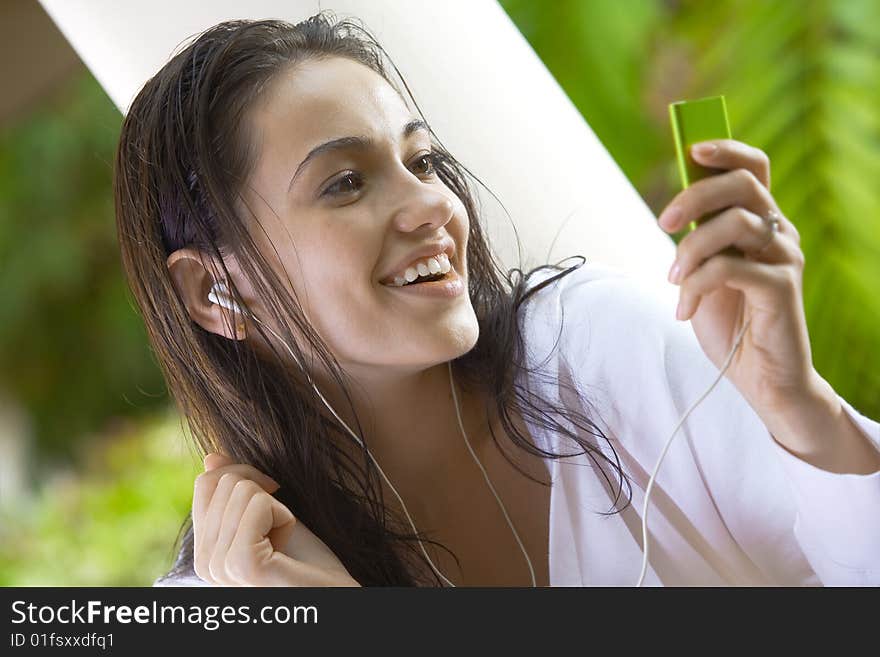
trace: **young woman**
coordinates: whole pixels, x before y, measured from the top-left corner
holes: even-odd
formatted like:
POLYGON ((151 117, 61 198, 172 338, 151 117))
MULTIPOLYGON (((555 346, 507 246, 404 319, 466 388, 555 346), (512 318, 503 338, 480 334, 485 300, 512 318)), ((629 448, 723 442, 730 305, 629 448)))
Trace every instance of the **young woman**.
POLYGON ((794 225, 780 214, 769 189, 769 161, 762 152, 738 141, 719 141, 693 157, 724 172, 677 195, 659 221, 671 233, 706 213, 716 214, 680 243, 672 280, 681 286, 681 320, 636 281, 611 268, 580 263, 504 273, 491 253, 465 172, 387 75, 381 47, 354 20, 337 21, 325 11, 295 26, 279 21, 232 21, 210 28, 161 69, 139 92, 123 124, 116 165, 115 191, 119 238, 126 274, 171 391, 204 459, 178 559, 165 584, 350 586, 399 585, 570 585, 635 583, 643 555, 641 507, 651 472, 675 423, 717 374, 745 321, 751 321, 724 379, 686 420, 652 489, 647 585, 880 583, 880 427, 843 401, 813 368, 800 291, 804 259, 794 225))

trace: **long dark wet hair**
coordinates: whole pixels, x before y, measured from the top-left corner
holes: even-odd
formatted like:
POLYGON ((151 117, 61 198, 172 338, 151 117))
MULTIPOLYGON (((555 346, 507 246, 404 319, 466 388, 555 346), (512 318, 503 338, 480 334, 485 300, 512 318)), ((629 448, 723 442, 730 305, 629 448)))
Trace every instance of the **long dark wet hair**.
MULTIPOLYGON (((306 363, 297 341, 304 340, 351 405, 346 375, 260 252, 245 227, 241 190, 255 160, 254 141, 248 133, 246 114, 276 76, 301 62, 343 56, 372 68, 400 93, 385 71, 386 52, 356 18, 337 20, 333 13, 325 10, 295 25, 279 20, 232 20, 203 31, 142 87, 123 122, 115 163, 114 189, 118 236, 126 277, 169 388, 198 453, 222 452, 271 476, 283 487, 275 494, 340 560, 362 586, 443 585, 421 554, 417 539, 449 549, 421 534, 409 534, 401 516, 386 507, 378 472, 362 448, 355 460, 337 442, 353 440, 337 421, 323 414, 320 400, 304 379, 285 367, 282 355, 272 345, 270 358, 245 341, 231 340, 205 330, 191 319, 172 282, 165 260, 171 252, 192 246, 221 264, 225 280, 232 280, 222 258, 233 254, 281 335, 306 363)), ((558 408, 517 383, 520 373, 540 377, 541 371, 527 369, 519 316, 530 296, 581 266, 542 265, 525 274, 518 267, 505 274, 490 251, 466 175, 483 184, 444 148, 431 130, 437 176, 461 199, 469 215, 468 266, 469 295, 479 323, 479 340, 472 350, 451 362, 457 383, 465 390, 485 392, 511 441, 532 455, 555 459, 572 455, 548 452, 520 433, 508 415, 515 410, 525 420, 571 438, 592 461, 615 500, 607 514, 621 512, 631 503, 631 488, 612 445, 595 423, 567 403, 558 408), (529 289, 529 277, 544 268, 559 272, 529 289), (597 441, 569 430, 559 418, 608 443, 610 457, 597 441)), ((167 577, 193 575, 193 533, 190 515, 186 517, 174 547, 178 557, 167 577)), ((577 394, 568 382, 559 381, 560 388, 577 394)), ((265 341, 272 344, 259 325, 254 325, 265 341)), ((392 62, 411 99, 413 94, 392 62)))

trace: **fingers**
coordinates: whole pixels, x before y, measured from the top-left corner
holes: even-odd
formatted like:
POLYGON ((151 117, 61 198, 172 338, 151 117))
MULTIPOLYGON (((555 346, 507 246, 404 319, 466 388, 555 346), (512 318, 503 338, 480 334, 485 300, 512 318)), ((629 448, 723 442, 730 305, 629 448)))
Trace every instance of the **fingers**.
POLYGON ((702 297, 723 286, 749 293, 749 302, 755 307, 772 311, 777 309, 785 293, 799 294, 800 273, 794 266, 776 265, 748 261, 740 257, 727 255, 715 255, 689 275, 681 284, 678 320, 687 320, 696 312, 702 297))
POLYGON ((670 270, 669 282, 678 283, 685 278, 704 261, 730 247, 734 247, 747 254, 761 250, 761 261, 769 263, 803 262, 803 255, 796 243, 781 233, 775 234, 768 243, 768 228, 762 219, 753 213, 741 207, 734 207, 727 210, 700 225, 698 229, 686 235, 679 243, 676 250, 676 258, 670 270))
POLYGON ((215 452, 207 454, 204 458, 204 463, 206 472, 224 469, 223 471, 232 471, 239 472, 244 477, 253 479, 271 493, 278 489, 280 486, 276 481, 259 470, 247 464, 237 464, 229 456, 215 452))
MULTIPOLYGON (((234 584, 232 580, 223 568, 212 568, 211 563, 216 545, 220 539, 225 515, 238 482, 247 481, 253 485, 246 489, 252 492, 258 490, 269 496, 280 487, 277 482, 252 466, 245 464, 233 463, 232 459, 220 454, 213 453, 207 455, 205 459, 206 471, 195 478, 192 515, 194 538, 194 567, 198 575, 207 582, 218 584, 234 584)), ((245 505, 240 492, 233 503, 240 507, 238 511, 240 517, 245 505)), ((223 535, 222 539, 226 545, 232 540, 231 536, 223 535)))
POLYGON ((722 139, 703 142, 691 146, 691 154, 695 161, 708 167, 729 170, 741 168, 749 170, 764 187, 770 190, 770 160, 766 153, 755 147, 733 139, 722 139), (705 145, 716 146, 714 150, 701 148, 705 145))
POLYGON ((660 226, 671 233, 678 232, 691 222, 706 216, 711 217, 679 241, 675 261, 670 268, 669 281, 681 285, 679 319, 687 319, 695 313, 701 297, 723 285, 751 291, 750 297, 761 298, 761 290, 768 290, 775 285, 798 286, 804 265, 804 255, 800 248, 800 237, 796 228, 779 210, 770 192, 770 159, 761 149, 730 139, 703 141, 691 147, 691 154, 695 161, 707 167, 727 171, 698 181, 678 194, 659 216, 660 226), (770 233, 764 220, 771 209, 779 214, 779 232, 770 233))
POLYGON ((238 479, 235 483, 223 510, 219 529, 217 533, 209 565, 210 572, 215 581, 222 584, 234 586, 244 583, 236 578, 230 571, 228 555, 232 542, 240 528, 247 508, 253 497, 259 494, 269 495, 252 480, 238 479))
POLYGON ((196 523, 196 515, 193 516, 194 530, 194 568, 200 577, 213 584, 225 584, 225 578, 221 572, 216 572, 211 568, 215 547, 221 527, 226 506, 235 485, 241 479, 234 473, 225 473, 220 478, 209 501, 207 509, 199 518, 198 527, 196 523))
POLYGON ((671 233, 679 231, 692 221, 734 206, 740 206, 760 216, 766 216, 771 209, 780 212, 774 200, 768 191, 751 172, 745 169, 737 169, 699 180, 678 194, 663 211, 658 219, 661 227, 671 233))
MULTIPOLYGON (((661 227, 671 233, 678 232, 692 221, 732 206, 740 205, 761 216, 765 216, 770 210, 779 211, 770 193, 770 159, 762 150, 732 139, 720 139, 693 144, 690 150, 691 156, 697 163, 709 168, 727 171, 698 181, 679 193, 662 212, 659 218, 661 227)), ((791 225, 782 223, 787 232, 797 234, 791 225)))
POLYGON ((206 471, 212 470, 222 466, 234 463, 234 461, 229 457, 223 454, 213 452, 207 454, 204 458, 203 462, 206 471))
POLYGON ((221 477, 195 539, 195 569, 197 574, 209 583, 227 586, 254 585, 260 568, 276 549, 271 539, 274 534, 281 537, 289 536, 297 520, 288 509, 253 481, 232 473, 226 473, 221 477))
POLYGON ((207 582, 218 585, 237 586, 359 586, 339 560, 323 542, 302 525, 288 508, 270 494, 279 485, 252 467, 234 463, 222 455, 209 455, 205 460, 206 471, 197 477, 193 503, 194 551, 194 566, 197 575, 207 582))
POLYGON ((196 477, 195 484, 193 506, 193 516, 202 515, 206 512, 208 503, 222 475, 228 472, 237 474, 244 478, 253 480, 270 493, 277 491, 280 486, 277 482, 252 466, 245 464, 234 464, 221 467, 202 473, 196 477))
POLYGON ((274 583, 297 581, 296 573, 304 568, 304 565, 276 550, 269 537, 273 530, 292 528, 296 521, 292 513, 281 503, 263 491, 253 493, 248 499, 245 509, 237 520, 237 527, 229 546, 226 556, 226 569, 236 581, 255 586, 270 585, 274 583))

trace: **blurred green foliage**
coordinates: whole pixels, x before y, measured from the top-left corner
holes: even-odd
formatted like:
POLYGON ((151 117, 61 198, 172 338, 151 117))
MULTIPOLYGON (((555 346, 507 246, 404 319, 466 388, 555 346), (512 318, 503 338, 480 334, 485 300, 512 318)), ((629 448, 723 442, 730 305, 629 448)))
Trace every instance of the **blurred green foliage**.
POLYGON ((162 378, 148 348, 144 326, 129 302, 116 240, 112 192, 112 165, 122 117, 89 73, 77 77, 25 119, 6 128, 0 136, 0 260, 3 278, 3 302, 0 306, 0 390, 23 406, 33 423, 38 459, 69 457, 81 436, 101 431, 107 420, 117 415, 130 416, 168 404, 162 378))
POLYGON ((0 508, 0 586, 148 586, 168 569, 174 558, 172 544, 191 504, 193 481, 201 469, 199 459, 187 452, 182 442, 180 421, 175 412, 165 412, 130 424, 83 446, 82 465, 77 471, 60 471, 46 480, 37 496, 25 504, 0 508))
MULTIPOLYGON (((880 330, 880 298, 875 291, 880 278, 880 107, 880 3, 870 0, 676 2, 669 0, 500 0, 505 9, 648 204, 657 214, 679 190, 666 109, 669 102, 724 93, 735 138, 767 151, 773 166, 773 193, 784 213, 798 226, 806 256, 805 301, 815 366, 840 394, 869 417, 880 417, 880 330)), ((180 423, 171 411, 140 320, 128 298, 116 244, 111 191, 112 160, 122 118, 90 74, 84 74, 29 117, 0 133, 0 255, 4 283, 0 317, 0 392, 24 409, 34 425, 38 472, 60 467, 61 476, 45 477, 33 500, 0 510, 0 585, 145 585, 169 568, 173 540, 191 502, 192 482, 200 467, 184 450, 180 423)))

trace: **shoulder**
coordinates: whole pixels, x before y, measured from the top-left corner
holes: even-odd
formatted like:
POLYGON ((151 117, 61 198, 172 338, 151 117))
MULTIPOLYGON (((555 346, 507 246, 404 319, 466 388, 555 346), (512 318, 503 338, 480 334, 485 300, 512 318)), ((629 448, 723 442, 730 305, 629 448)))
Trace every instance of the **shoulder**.
POLYGON ((540 287, 529 301, 527 309, 538 315, 571 315, 581 320, 585 314, 597 317, 611 315, 618 319, 622 318, 636 320, 651 317, 658 319, 667 318, 662 309, 669 305, 672 295, 677 289, 665 284, 649 282, 615 266, 595 263, 584 263, 567 271, 545 269, 534 272, 530 277, 527 287, 530 291, 540 287))
MULTIPOLYGON (((552 347, 558 348, 567 359, 594 366, 610 362, 621 368, 647 358, 656 363, 651 354, 662 354, 670 350, 674 354, 694 349, 693 335, 689 324, 677 321, 674 316, 678 289, 664 282, 654 283, 634 276, 619 268, 605 264, 585 263, 538 290, 527 302, 523 313, 524 333, 532 348, 549 353, 552 347)), ((541 270, 529 278, 529 290, 561 273, 554 270, 541 270)))
MULTIPOLYGON (((679 289, 665 281, 652 282, 607 265, 585 264, 535 293, 533 306, 524 316, 523 338, 530 368, 541 372, 540 378, 562 394, 563 383, 572 385, 583 400, 588 402, 596 418, 617 429, 619 435, 646 445, 659 438, 649 428, 657 422, 670 426, 717 376, 717 369, 705 354, 690 323, 674 319, 679 289)), ((716 405, 724 404, 722 418, 741 407, 730 399, 737 395, 730 381, 720 381, 712 402, 705 401, 692 415, 697 423, 716 405)), ((553 277, 541 271, 542 278, 553 277)))

